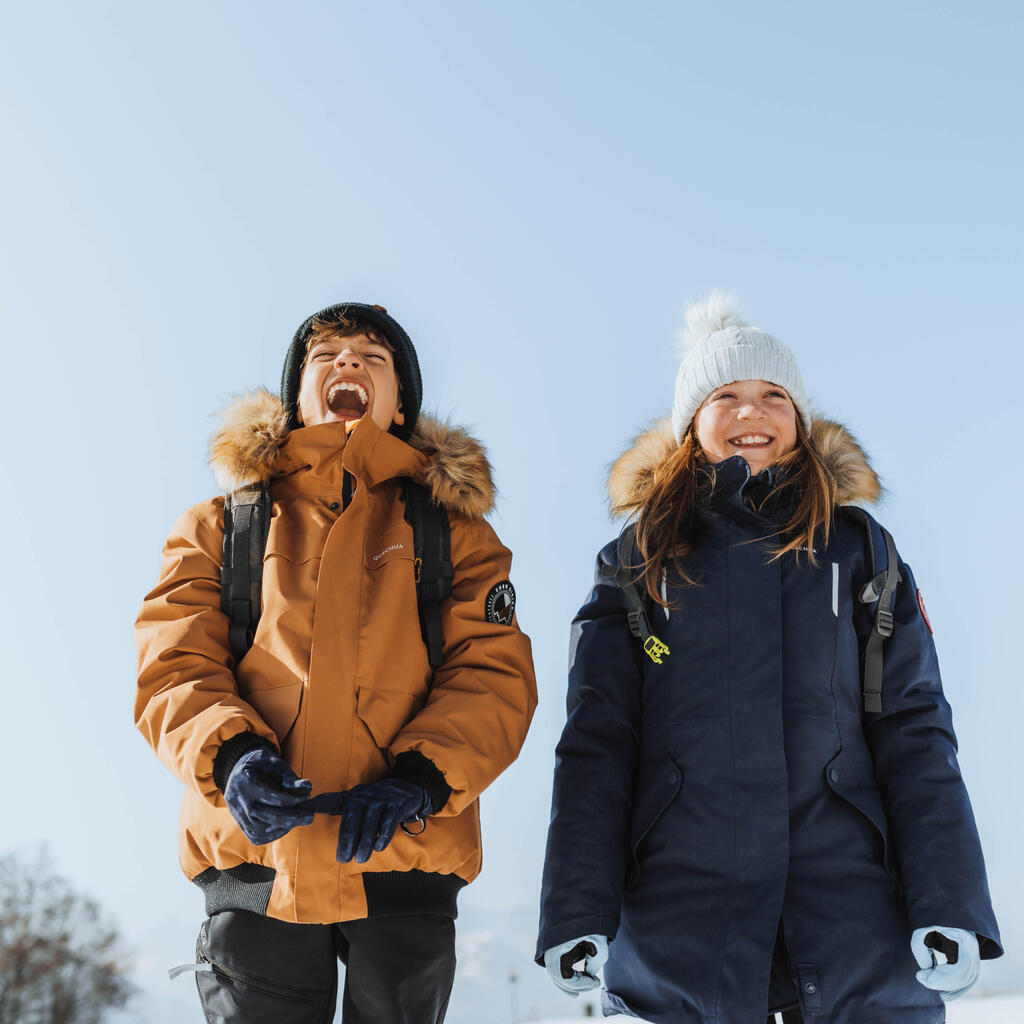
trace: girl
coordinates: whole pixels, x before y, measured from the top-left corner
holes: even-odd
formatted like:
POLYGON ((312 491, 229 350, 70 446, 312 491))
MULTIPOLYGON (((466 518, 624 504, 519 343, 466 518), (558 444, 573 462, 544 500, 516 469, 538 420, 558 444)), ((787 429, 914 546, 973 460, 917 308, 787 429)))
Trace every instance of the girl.
POLYGON ((877 499, 880 484, 857 443, 840 425, 812 418, 794 355, 775 338, 739 321, 728 297, 718 293, 689 310, 672 417, 644 436, 614 465, 610 485, 614 512, 635 514, 636 522, 599 553, 595 588, 573 623, 567 721, 558 747, 544 877, 538 957, 560 988, 575 993, 594 986, 605 959, 603 1008, 661 1024, 753 1024, 784 1010, 783 1020, 855 1024, 920 1024, 945 1020, 944 1001, 965 991, 977 977, 979 959, 1002 955, 971 806, 959 772, 949 707, 943 695, 931 632, 913 574, 889 546, 899 573, 894 596, 887 587, 887 536, 873 519, 846 506, 877 499))

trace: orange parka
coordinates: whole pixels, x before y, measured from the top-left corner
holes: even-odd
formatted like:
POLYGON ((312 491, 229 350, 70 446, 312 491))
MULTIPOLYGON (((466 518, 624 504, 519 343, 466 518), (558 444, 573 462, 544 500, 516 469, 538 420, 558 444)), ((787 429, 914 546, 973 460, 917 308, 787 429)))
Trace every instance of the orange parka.
POLYGON ((220 599, 224 498, 207 500, 182 514, 166 541, 159 581, 145 599, 136 626, 140 666, 134 716, 138 727, 164 764, 186 784, 180 831, 180 861, 187 876, 205 888, 208 911, 238 905, 289 922, 328 923, 393 912, 453 908, 456 889, 476 878, 481 866, 479 794, 519 755, 537 700, 529 640, 516 623, 487 613, 488 596, 509 577, 511 556, 483 517, 494 501, 489 466, 481 445, 464 433, 421 416, 410 442, 400 441, 365 416, 347 439, 344 423, 330 423, 289 431, 278 397, 259 390, 231 406, 211 448, 211 463, 224 489, 269 479, 273 508, 264 560, 263 609, 250 651, 235 665, 220 599), (449 795, 417 837, 399 830, 391 844, 364 864, 336 862, 338 818, 327 814, 265 846, 249 844, 227 808, 213 770, 219 751, 245 734, 271 742, 316 792, 340 791, 380 777, 409 751, 428 790, 449 795), (414 580, 413 539, 401 495, 406 476, 423 483, 447 512, 451 528, 452 594, 441 606, 444 662, 432 673, 421 636, 414 580), (349 474, 350 502, 343 508, 344 474, 349 474))

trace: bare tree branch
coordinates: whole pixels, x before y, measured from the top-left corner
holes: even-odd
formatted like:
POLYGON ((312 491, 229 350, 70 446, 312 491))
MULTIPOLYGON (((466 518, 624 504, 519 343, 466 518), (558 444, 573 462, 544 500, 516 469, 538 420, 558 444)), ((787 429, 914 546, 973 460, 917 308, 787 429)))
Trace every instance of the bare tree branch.
POLYGON ((96 901, 77 893, 55 871, 49 857, 43 852, 30 861, 11 856, 0 856, 0 1024, 99 1024, 106 1010, 124 1006, 135 990, 127 975, 128 968, 116 927, 105 919, 96 901))

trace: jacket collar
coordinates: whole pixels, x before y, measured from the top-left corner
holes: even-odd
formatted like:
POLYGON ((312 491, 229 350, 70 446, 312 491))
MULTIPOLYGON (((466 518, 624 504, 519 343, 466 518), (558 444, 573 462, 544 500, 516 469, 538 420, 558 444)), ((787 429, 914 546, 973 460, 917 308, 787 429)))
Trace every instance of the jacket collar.
POLYGON ((369 417, 363 418, 346 440, 344 424, 328 423, 289 431, 285 412, 278 396, 264 389, 239 395, 221 414, 221 424, 210 442, 210 463, 219 486, 226 491, 291 475, 297 484, 309 481, 315 489, 340 487, 343 468, 369 487, 392 478, 407 476, 426 486, 435 501, 449 511, 477 519, 492 511, 495 491, 490 464, 482 444, 463 430, 421 413, 408 443, 380 429, 369 417))
POLYGON ((770 466, 753 476, 749 464, 742 455, 736 455, 704 470, 707 503, 710 510, 727 511, 745 518, 774 523, 782 521, 792 513, 797 496, 791 488, 779 493, 772 492, 786 477, 785 468, 770 466))
POLYGON ((275 462, 275 477, 290 477, 300 474, 302 487, 323 485, 331 489, 341 488, 343 470, 347 471, 361 483, 371 487, 395 477, 422 477, 427 461, 423 454, 380 428, 371 418, 365 416, 348 436, 345 423, 328 423, 294 429, 284 438, 275 462))
MULTIPOLYGON (((640 435, 612 466, 608 482, 608 491, 613 515, 632 514, 640 508, 653 482, 656 470, 677 448, 669 417, 665 418, 640 435)), ((814 417, 811 435, 824 461, 837 479, 837 505, 875 503, 882 494, 882 486, 861 445, 845 427, 827 419, 814 417)), ((743 456, 734 456, 715 467, 717 475, 722 477, 714 489, 723 488, 722 494, 751 494, 754 498, 763 497, 777 482, 774 467, 769 478, 763 473, 751 480, 748 488, 749 466, 743 456)))

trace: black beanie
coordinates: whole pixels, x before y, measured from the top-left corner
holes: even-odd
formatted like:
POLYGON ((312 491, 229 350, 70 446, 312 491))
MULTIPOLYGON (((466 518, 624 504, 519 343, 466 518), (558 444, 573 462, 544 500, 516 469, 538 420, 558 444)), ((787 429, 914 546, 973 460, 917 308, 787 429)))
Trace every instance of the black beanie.
POLYGON ((422 383, 418 361, 412 342, 400 324, 390 316, 383 306, 352 302, 334 304, 309 317, 297 330, 289 347, 283 369, 281 385, 281 401, 288 415, 288 427, 293 430, 300 426, 298 418, 298 401, 302 367, 314 322, 329 324, 347 317, 356 319, 372 328, 388 342, 393 350, 394 367, 401 387, 401 405, 404 416, 404 425, 392 425, 391 432, 404 441, 410 436, 417 420, 422 400, 422 383))

